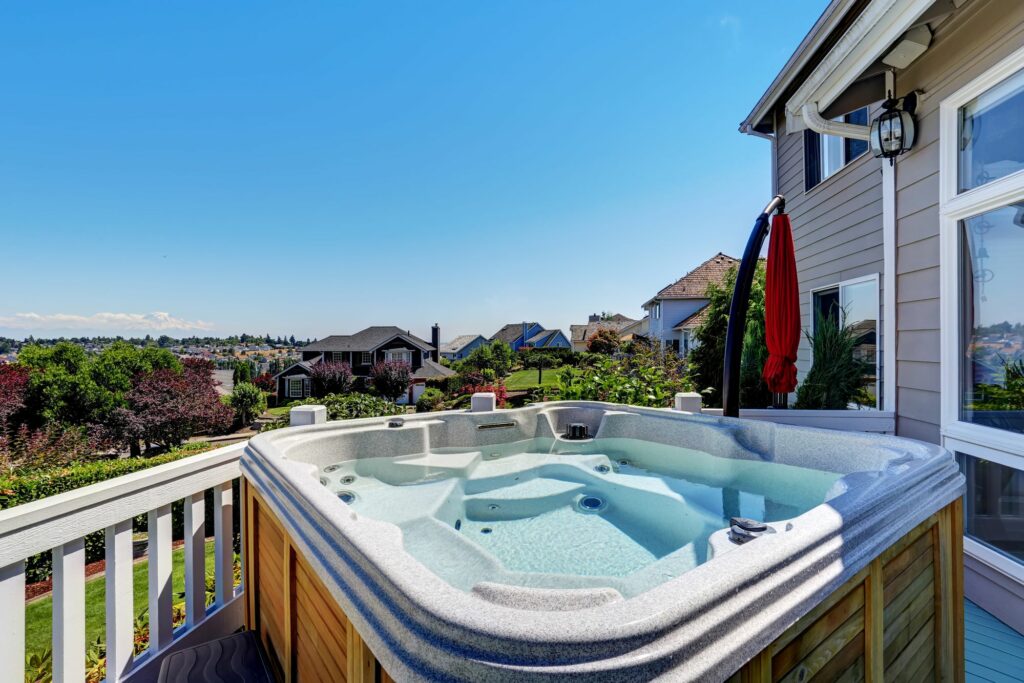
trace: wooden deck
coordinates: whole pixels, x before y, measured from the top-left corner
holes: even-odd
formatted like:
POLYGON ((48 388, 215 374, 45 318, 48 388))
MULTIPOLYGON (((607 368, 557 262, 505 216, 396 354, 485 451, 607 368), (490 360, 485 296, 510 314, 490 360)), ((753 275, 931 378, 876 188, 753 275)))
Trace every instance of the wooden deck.
POLYGON ((1024 637, 970 601, 965 601, 966 679, 969 683, 1014 683, 1024 680, 1024 637))

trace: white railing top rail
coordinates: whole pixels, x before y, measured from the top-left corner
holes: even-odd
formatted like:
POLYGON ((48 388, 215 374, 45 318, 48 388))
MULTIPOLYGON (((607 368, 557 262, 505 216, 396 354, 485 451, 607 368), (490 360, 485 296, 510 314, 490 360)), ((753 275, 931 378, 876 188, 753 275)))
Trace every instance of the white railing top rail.
POLYGON ((0 511, 0 567, 51 549, 90 533, 186 497, 200 490, 207 489, 240 476, 239 461, 246 444, 242 442, 101 482, 0 511))

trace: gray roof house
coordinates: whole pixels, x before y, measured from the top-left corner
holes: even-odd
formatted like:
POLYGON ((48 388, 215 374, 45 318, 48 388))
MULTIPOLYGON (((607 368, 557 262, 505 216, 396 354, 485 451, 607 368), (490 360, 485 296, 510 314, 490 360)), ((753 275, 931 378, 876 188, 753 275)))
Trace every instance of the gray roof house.
POLYGON ((488 340, 482 335, 474 335, 460 335, 440 346, 440 356, 450 360, 459 360, 463 359, 467 356, 476 348, 487 343, 488 340))
MULTIPOLYGON (((895 414, 896 434, 944 445, 955 454, 967 479, 964 527, 964 580, 967 597, 1018 631, 1024 632, 1024 414, 1019 402, 995 399, 1014 393, 1024 361, 1024 267, 1024 18, 1024 3, 992 0, 833 0, 741 123, 740 131, 763 138, 771 145, 772 190, 785 196, 794 231, 803 328, 812 332, 817 316, 828 316, 858 331, 858 356, 873 361, 876 407, 895 414), (870 147, 870 125, 889 109, 905 112, 915 122, 913 140, 904 135, 901 153, 891 160, 875 157, 870 147)), ((814 362, 805 339, 797 355, 800 381, 814 362)))
POLYGON ((738 259, 719 252, 673 282, 664 287, 642 306, 649 316, 647 337, 665 348, 670 348, 685 357, 694 344, 693 334, 703 318, 699 314, 708 305, 707 290, 710 284, 722 284, 730 270, 739 264, 738 259))
POLYGON ((427 379, 446 376, 455 373, 437 363, 437 345, 439 345, 440 329, 438 325, 433 325, 432 332, 433 343, 429 343, 406 330, 393 326, 372 326, 351 335, 332 335, 302 347, 302 359, 276 375, 278 401, 282 402, 310 396, 311 390, 310 376, 312 367, 317 363, 328 361, 347 363, 356 377, 368 378, 372 366, 380 361, 394 360, 408 363, 412 369, 414 382, 421 383, 427 379))
POLYGON ((610 329, 618 332, 624 329, 633 327, 638 321, 618 313, 610 316, 604 317, 598 314, 589 315, 588 323, 582 324, 570 325, 570 340, 574 351, 581 352, 586 351, 589 339, 601 329, 610 329))

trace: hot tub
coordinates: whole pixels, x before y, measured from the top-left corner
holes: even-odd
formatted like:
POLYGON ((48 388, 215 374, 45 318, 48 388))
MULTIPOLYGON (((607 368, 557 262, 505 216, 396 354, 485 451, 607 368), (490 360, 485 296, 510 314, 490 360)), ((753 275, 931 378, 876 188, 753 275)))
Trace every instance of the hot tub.
POLYGON ((547 680, 565 676, 589 680, 760 680, 857 679, 884 671, 917 680, 963 670, 960 498, 964 483, 951 456, 939 447, 898 438, 818 430, 590 402, 556 402, 514 410, 434 413, 407 417, 348 421, 274 431, 252 439, 242 463, 245 476, 247 625, 258 631, 282 680, 547 680))

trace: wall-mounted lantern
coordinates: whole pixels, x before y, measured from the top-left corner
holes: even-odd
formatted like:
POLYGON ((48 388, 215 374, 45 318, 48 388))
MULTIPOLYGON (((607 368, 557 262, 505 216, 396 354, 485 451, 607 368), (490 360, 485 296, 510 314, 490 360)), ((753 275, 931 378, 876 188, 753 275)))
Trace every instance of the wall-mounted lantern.
POLYGON ((884 111, 872 121, 870 128, 870 145, 874 157, 890 159, 890 165, 895 157, 911 149, 915 140, 915 125, 913 113, 916 108, 916 95, 912 93, 901 99, 889 99, 882 105, 884 111))

